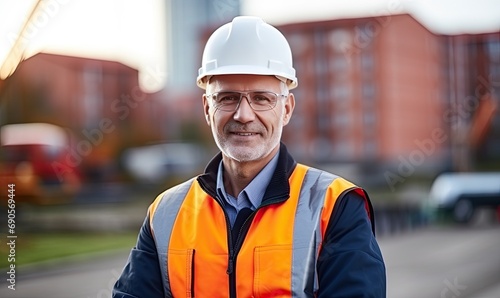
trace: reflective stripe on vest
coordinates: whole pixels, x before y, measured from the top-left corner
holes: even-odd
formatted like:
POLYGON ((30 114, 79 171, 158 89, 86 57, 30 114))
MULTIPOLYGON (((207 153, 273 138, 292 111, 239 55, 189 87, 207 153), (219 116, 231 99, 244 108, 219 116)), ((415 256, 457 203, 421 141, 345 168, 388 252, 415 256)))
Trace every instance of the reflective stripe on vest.
POLYGON ((171 232, 178 211, 194 179, 193 178, 159 195, 158 197, 149 208, 150 220, 150 224, 158 254, 164 289, 165 295, 167 297, 173 297, 170 288, 170 280, 166 271, 167 259, 167 252, 169 244, 171 232), (161 199, 166 197, 170 197, 167 199, 161 199))
MULTIPOLYGON (((332 174, 298 164, 290 178, 290 197, 286 201, 262 207, 257 210, 236 260, 237 297, 313 297, 318 288, 316 265, 323 238, 337 198, 347 190, 357 187, 351 183, 332 174)), ((196 292, 196 297, 227 297, 229 292, 229 280, 226 272, 228 261, 228 245, 226 220, 222 207, 200 188, 197 181, 192 179, 163 193, 150 207, 150 223, 158 253, 166 297, 192 297, 196 292)))

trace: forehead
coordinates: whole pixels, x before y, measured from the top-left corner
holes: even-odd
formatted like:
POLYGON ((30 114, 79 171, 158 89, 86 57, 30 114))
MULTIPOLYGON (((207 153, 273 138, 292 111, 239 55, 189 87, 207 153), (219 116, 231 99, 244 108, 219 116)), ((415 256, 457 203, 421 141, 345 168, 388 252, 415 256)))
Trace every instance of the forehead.
POLYGON ((260 75, 251 75, 237 74, 235 75, 223 75, 213 76, 209 81, 207 85, 207 90, 215 92, 219 90, 236 90, 234 91, 243 90, 267 90, 271 91, 275 90, 280 91, 280 80, 274 76, 260 75))

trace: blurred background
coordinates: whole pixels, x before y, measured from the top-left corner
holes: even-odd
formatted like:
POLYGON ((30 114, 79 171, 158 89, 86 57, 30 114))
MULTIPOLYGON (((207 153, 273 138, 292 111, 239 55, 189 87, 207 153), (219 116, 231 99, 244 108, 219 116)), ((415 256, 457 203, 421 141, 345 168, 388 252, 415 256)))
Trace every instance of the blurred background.
POLYGON ((0 185, 2 194, 0 240, 0 269, 10 267, 7 222, 9 184, 15 184, 16 236, 16 291, 8 290, 8 273, 0 281, 1 297, 109 297, 111 288, 122 269, 150 203, 163 190, 199 173, 217 150, 203 116, 201 101, 202 91, 195 84, 204 44, 214 29, 240 15, 258 15, 277 28, 289 39, 300 86, 293 92, 297 100, 292 122, 284 129, 283 140, 297 161, 339 174, 367 189, 375 206, 377 235, 386 261, 388 278, 388 297, 500 297, 500 34, 500 2, 493 0, 468 1, 388 0, 364 1, 202 0, 138 1, 0 0, 0 185))

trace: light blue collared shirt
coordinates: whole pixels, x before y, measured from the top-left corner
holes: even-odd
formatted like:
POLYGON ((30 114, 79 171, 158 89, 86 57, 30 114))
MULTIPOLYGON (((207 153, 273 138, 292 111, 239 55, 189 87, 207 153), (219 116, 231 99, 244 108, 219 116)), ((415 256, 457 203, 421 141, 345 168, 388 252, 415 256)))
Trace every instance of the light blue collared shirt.
POLYGON ((239 194, 237 198, 235 198, 226 192, 225 189, 223 179, 223 162, 221 161, 219 165, 217 177, 217 191, 219 196, 223 198, 223 207, 228 215, 232 227, 234 224, 237 214, 241 209, 246 207, 255 210, 260 206, 267 187, 277 166, 279 153, 279 151, 271 160, 258 174, 239 194))

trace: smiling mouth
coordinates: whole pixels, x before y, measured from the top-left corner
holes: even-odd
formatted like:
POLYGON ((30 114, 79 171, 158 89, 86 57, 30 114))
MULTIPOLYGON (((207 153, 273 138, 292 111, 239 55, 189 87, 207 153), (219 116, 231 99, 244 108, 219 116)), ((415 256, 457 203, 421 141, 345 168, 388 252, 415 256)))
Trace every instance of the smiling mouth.
POLYGON ((233 135, 240 136, 253 136, 258 135, 258 133, 248 132, 232 132, 233 135))

